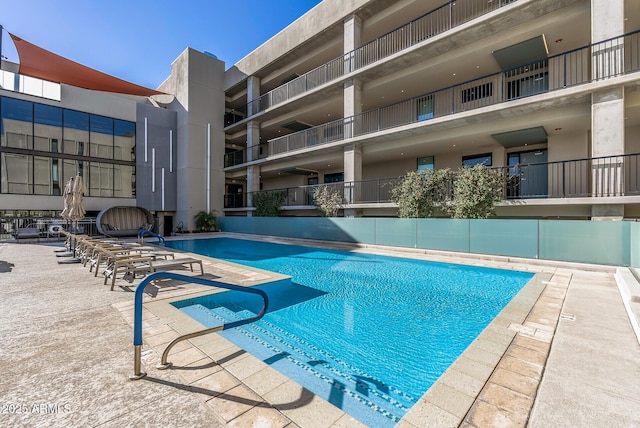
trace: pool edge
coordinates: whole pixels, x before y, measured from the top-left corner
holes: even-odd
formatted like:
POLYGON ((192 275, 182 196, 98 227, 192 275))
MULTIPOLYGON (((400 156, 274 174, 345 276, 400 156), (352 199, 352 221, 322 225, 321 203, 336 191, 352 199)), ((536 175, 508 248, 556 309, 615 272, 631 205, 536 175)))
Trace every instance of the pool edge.
MULTIPOLYGON (((548 309, 543 300, 550 284, 554 285, 551 295, 558 295, 558 288, 566 290, 569 282, 561 279, 555 271, 569 266, 553 263, 532 263, 528 260, 506 260, 497 256, 488 259, 464 257, 456 263, 512 270, 533 271, 535 275, 453 364, 409 411, 397 426, 401 427, 436 426, 457 426, 486 418, 497 406, 491 402, 500 386, 499 380, 494 374, 514 358, 513 353, 522 352, 522 347, 532 352, 537 360, 543 359, 542 364, 533 362, 529 365, 539 384, 564 297, 547 297, 558 300, 551 307, 553 313, 542 318, 534 312, 539 304, 548 309), (541 342, 544 353, 531 348, 533 342, 523 344, 524 340, 541 342), (459 379, 476 380, 471 386, 462 387, 459 379)), ((332 425, 338 425, 348 421, 350 425, 357 424, 353 418, 317 396, 306 399, 306 404, 313 403, 314 412, 310 413, 309 406, 305 406, 303 418, 296 409, 285 409, 282 405, 282 399, 313 395, 301 386, 265 364, 264 369, 272 372, 264 376, 279 379, 280 384, 272 391, 261 394, 262 398, 296 423, 301 424, 314 419, 315 409, 322 409, 315 416, 325 419, 329 413, 336 418, 332 425)), ((254 386, 249 378, 257 374, 256 367, 262 362, 248 354, 230 363, 220 365, 226 370, 231 367, 230 374, 244 372, 244 366, 252 374, 239 378, 243 384, 254 390, 262 388, 254 386)), ((145 304, 151 312, 172 300, 184 300, 185 295, 145 304)), ((227 353, 242 354, 243 350, 228 342, 227 353)), ((531 409, 537 388, 537 383, 524 416, 525 423, 531 409)), ((434 261, 433 255, 417 253, 417 257, 434 261)), ((358 247, 357 250, 376 253, 376 249, 358 247)), ((202 346, 192 342, 193 346, 201 350, 202 346)), ((405 257, 403 251, 395 255, 405 257)), ((515 415, 515 419, 522 419, 522 415, 515 415)), ((208 291, 197 294, 212 294, 208 291)), ((384 248, 390 252, 396 249, 384 248)), ((451 255, 446 258, 451 262, 451 255)), ((601 265, 598 270, 605 270, 601 265)), ((223 262, 213 259, 217 263, 223 262)))

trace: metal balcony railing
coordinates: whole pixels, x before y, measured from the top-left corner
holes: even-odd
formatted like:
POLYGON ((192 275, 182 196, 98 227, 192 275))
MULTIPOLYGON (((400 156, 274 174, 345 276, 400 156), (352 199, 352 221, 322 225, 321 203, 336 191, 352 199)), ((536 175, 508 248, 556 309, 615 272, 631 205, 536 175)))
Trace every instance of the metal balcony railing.
POLYGON ((17 229, 29 227, 37 229, 40 234, 40 238, 47 239, 55 238, 60 240, 61 234, 53 230, 51 226, 59 226, 69 231, 92 235, 90 236, 98 235, 95 222, 95 217, 88 217, 75 223, 67 221, 60 217, 41 217, 25 216, 23 217, 0 217, 0 241, 14 240, 17 229))
POLYGON ((640 30, 629 34, 586 46, 544 59, 402 101, 270 140, 269 142, 252 148, 261 152, 261 158, 326 144, 449 115, 519 99, 635 72, 640 71, 640 30))
POLYGON ((229 111, 225 117, 225 126, 229 126, 242 120, 308 91, 409 48, 423 41, 516 1, 517 0, 451 0, 437 8, 383 35, 352 51, 333 59, 326 63, 262 95, 258 98, 250 101, 241 109, 229 111))
MULTIPOLYGON (((503 200, 542 198, 588 198, 630 196, 640 195, 640 154, 628 154, 624 155, 530 164, 520 164, 509 167, 499 167, 491 168, 503 179, 503 200)), ((342 195, 342 205, 386 203, 393 202, 391 195, 392 189, 398 185, 402 177, 386 178, 295 187, 276 190, 285 190, 288 196, 282 206, 286 207, 314 205, 313 195, 316 188, 325 187, 342 195)), ((225 208, 246 208, 249 194, 245 193, 225 194, 225 208)), ((455 172, 451 179, 455 180, 455 172)))

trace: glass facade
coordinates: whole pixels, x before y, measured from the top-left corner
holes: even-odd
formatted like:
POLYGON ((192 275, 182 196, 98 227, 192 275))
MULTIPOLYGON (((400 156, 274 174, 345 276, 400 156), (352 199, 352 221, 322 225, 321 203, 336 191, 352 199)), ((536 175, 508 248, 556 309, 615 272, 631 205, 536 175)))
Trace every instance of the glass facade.
POLYGON ((78 174, 83 176, 86 188, 84 196, 135 198, 135 123, 63 108, 0 96, 0 192, 12 194, 61 195, 65 184, 70 178, 78 174))

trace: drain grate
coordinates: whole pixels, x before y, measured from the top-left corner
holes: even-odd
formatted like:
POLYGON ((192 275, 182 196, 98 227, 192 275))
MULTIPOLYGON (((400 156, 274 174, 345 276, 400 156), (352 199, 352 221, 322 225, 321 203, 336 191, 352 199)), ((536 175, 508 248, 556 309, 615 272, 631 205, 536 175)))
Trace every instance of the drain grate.
POLYGON ((571 321, 575 321, 575 315, 570 313, 562 312, 560 315, 560 319, 562 320, 571 321))

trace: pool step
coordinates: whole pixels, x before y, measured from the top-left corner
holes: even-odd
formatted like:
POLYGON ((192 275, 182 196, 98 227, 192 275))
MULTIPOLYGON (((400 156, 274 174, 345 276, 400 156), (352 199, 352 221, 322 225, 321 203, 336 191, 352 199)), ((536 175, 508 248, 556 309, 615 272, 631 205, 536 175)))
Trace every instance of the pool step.
MULTIPOLYGON (((412 399, 393 389, 376 388, 381 384, 365 373, 359 371, 334 356, 316 348, 316 347, 262 319, 258 322, 220 333, 240 346, 249 350, 257 357, 285 374, 295 371, 298 377, 308 379, 309 384, 318 386, 316 393, 339 407, 353 407, 360 408, 358 413, 362 413, 363 409, 371 413, 371 425, 380 426, 395 424, 414 403, 412 399), (282 340, 281 336, 286 336, 286 340, 282 340)), ((228 303, 211 309, 199 305, 189 308, 188 312, 195 311, 200 320, 206 319, 205 325, 213 326, 254 316, 254 313, 228 303)))

